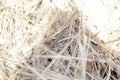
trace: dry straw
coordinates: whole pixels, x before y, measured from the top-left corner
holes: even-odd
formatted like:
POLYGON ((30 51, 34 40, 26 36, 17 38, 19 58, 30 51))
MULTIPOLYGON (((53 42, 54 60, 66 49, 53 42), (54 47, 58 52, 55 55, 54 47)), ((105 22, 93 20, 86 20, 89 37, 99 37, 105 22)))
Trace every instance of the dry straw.
POLYGON ((119 26, 120 22, 119 21, 120 14, 119 10, 120 8, 119 4, 120 4, 119 0, 62 0, 0 0, 0 63, 0 80, 58 80, 89 80, 110 80, 108 79, 116 80, 120 77, 119 66, 119 54, 120 50, 119 49, 120 45, 119 38, 120 31, 119 26))

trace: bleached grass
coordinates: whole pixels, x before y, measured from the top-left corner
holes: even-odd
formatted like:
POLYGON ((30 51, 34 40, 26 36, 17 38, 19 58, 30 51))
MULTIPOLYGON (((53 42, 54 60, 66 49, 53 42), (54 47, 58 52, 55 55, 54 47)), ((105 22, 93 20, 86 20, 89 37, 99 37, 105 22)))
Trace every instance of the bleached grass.
MULTIPOLYGON (((22 80, 26 79, 35 80, 78 80, 91 80, 95 79, 96 80, 103 79, 107 80, 111 77, 111 70, 115 70, 118 76, 120 76, 119 67, 118 62, 119 64, 119 49, 119 34, 119 13, 119 0, 91 0, 93 1, 87 0, 0 0, 0 63, 0 80, 22 80), (101 76, 101 70, 107 73, 105 77, 101 76), (110 33, 114 35, 110 35, 110 33), (114 28, 112 27, 117 26, 114 28)), ((112 75, 114 77, 116 75, 112 75)))

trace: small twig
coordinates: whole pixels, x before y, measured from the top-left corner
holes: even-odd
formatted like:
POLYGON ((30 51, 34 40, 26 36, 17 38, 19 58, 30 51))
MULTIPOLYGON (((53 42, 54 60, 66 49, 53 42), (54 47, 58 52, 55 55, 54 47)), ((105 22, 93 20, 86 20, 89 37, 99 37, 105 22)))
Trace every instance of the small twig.
POLYGON ((119 38, 111 41, 105 42, 107 44, 115 42, 120 40, 120 37, 117 37, 119 38))
POLYGON ((37 5, 37 6, 35 10, 37 10, 40 6, 41 5, 43 0, 40 0, 37 5))

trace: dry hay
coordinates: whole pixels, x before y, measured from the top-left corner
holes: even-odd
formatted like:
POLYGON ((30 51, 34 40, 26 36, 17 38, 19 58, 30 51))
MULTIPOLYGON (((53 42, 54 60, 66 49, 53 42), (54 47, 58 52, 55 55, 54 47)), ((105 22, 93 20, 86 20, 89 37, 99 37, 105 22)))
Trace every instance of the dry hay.
POLYGON ((120 32, 119 26, 120 22, 119 21, 119 8, 120 8, 118 0, 87 0, 47 0, 0 0, 0 62, 1 60, 0 69, 0 80, 22 80, 26 79, 29 80, 63 80, 61 79, 70 80, 93 80, 91 79, 98 80, 102 80, 103 78, 106 80, 112 79, 114 80, 120 77, 119 66, 119 51, 120 53, 119 46, 119 30, 120 32))

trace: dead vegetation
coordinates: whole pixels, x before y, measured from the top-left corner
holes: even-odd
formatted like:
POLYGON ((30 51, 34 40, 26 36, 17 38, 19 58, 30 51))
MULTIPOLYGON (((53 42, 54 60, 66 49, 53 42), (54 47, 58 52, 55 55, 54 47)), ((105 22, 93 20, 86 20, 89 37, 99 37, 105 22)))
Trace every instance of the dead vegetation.
MULTIPOLYGON (((110 11, 113 6, 105 0, 105 1, 96 0, 96 3, 91 2, 95 8, 91 8, 88 4, 89 4, 89 0, 84 1, 80 0, 81 1, 75 0, 33 0, 0 0, 0 62, 1 60, 0 69, 0 80, 64 80, 118 80, 120 76, 119 67, 119 61, 120 63, 119 56, 119 42, 119 29, 112 30, 115 25, 120 22, 118 20, 117 23, 111 23, 112 29, 104 28, 108 22, 104 22, 104 20, 108 20, 103 16, 99 16, 106 10, 101 11, 100 15, 95 11, 96 9, 101 10, 107 6, 102 6, 102 4, 109 6, 110 6, 110 11), (108 33, 103 32, 107 29, 108 29, 108 33), (89 12, 93 9, 95 13, 89 12), (113 46, 117 46, 116 50, 113 46), (107 34, 111 32, 111 35, 107 34), (101 38, 101 34, 103 38, 101 38), (98 3, 100 2, 103 4, 98 3)), ((115 9, 119 8, 119 4, 117 0, 110 0, 115 2, 115 9)), ((108 21, 112 22, 112 18, 108 21)), ((120 18, 118 14, 117 18, 120 18)), ((110 14, 113 17, 112 13, 110 14)), ((114 20, 116 19, 115 16, 114 20)))

